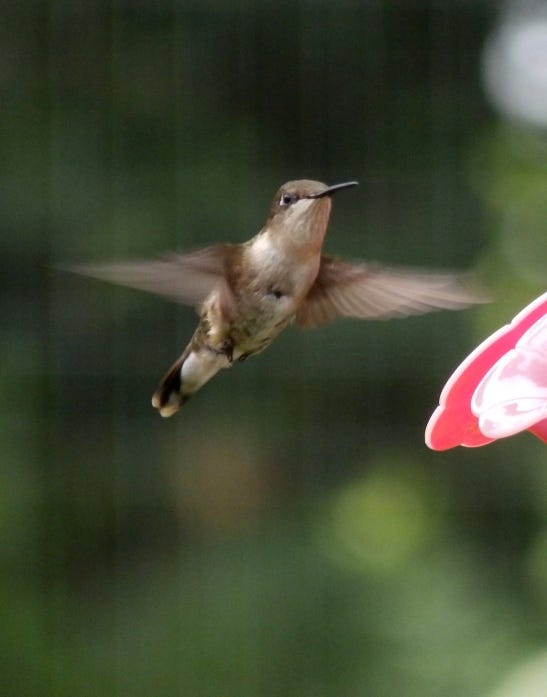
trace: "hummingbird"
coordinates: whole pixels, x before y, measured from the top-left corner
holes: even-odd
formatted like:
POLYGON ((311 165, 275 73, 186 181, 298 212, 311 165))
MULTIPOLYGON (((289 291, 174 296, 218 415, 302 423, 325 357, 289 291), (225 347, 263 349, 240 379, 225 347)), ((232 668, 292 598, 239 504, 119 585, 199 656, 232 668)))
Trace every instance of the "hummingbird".
POLYGON ((459 309, 486 299, 467 285, 464 276, 455 272, 393 267, 367 262, 341 260, 321 253, 330 215, 333 195, 337 192, 358 185, 355 180, 329 186, 319 181, 297 180, 284 183, 275 194, 265 226, 247 242, 218 244, 186 253, 172 253, 154 260, 72 265, 69 270, 98 279, 150 292, 196 308, 199 314, 198 325, 186 348, 164 375, 152 397, 152 404, 164 418, 172 416, 207 382, 218 372, 263 351, 291 322, 308 329, 328 323, 340 316, 364 319, 399 317, 443 309, 459 309))

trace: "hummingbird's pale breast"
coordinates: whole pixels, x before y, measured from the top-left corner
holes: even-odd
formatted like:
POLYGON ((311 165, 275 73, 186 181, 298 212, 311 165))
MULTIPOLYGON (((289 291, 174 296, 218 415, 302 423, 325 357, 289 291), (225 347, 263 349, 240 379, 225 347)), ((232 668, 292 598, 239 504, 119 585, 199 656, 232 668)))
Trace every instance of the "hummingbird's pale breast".
MULTIPOLYGON (((331 206, 330 198, 302 198, 289 205, 283 205, 283 192, 264 228, 244 246, 240 269, 234 291, 236 298, 235 313, 230 324, 229 332, 234 344, 233 359, 262 351, 294 318, 300 305, 314 284, 320 265, 321 247, 326 232, 331 206)), ((325 186, 316 182, 309 182, 315 191, 325 186)))

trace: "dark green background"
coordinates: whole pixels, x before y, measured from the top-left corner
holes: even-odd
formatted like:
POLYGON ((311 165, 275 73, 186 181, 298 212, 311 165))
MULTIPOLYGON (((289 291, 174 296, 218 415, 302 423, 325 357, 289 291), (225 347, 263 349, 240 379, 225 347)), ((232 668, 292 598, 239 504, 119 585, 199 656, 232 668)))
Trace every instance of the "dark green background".
POLYGON ((480 50, 498 20, 498 3, 472 0, 235 2, 176 0, 91 2, 27 0, 2 7, 0 75, 0 304, 0 562, 0 692, 17 697, 172 697, 422 697, 488 695, 515 665, 547 644, 547 474, 544 445, 527 434, 480 449, 433 453, 424 446, 423 430, 447 376, 476 344, 544 290, 545 256, 526 249, 545 250, 547 159, 542 137, 504 124, 486 101, 480 81, 480 50), (425 266, 475 268, 496 299, 491 306, 388 323, 347 321, 307 333, 291 327, 265 354, 218 376, 172 420, 160 420, 148 402, 157 381, 193 332, 193 310, 54 270, 62 262, 152 256, 165 250, 247 239, 262 226, 274 192, 283 181, 303 177, 335 182, 356 178, 361 187, 338 195, 325 248, 334 254, 425 266))

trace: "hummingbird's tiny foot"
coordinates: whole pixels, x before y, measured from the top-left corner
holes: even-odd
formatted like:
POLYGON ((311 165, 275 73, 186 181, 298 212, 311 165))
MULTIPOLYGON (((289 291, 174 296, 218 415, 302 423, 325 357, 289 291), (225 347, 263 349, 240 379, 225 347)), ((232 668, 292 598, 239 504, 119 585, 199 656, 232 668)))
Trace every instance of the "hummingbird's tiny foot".
POLYGON ((220 349, 220 353, 223 353, 227 358, 229 363, 233 363, 233 358, 234 344, 233 340, 229 337, 222 343, 220 349))
POLYGON ((250 353, 243 353, 238 359, 239 362, 244 362, 250 355, 250 353))
POLYGON ((230 364, 233 362, 233 358, 234 344, 233 340, 229 337, 221 343, 218 348, 208 345, 207 346, 208 349, 217 354, 226 356, 227 359, 230 364))

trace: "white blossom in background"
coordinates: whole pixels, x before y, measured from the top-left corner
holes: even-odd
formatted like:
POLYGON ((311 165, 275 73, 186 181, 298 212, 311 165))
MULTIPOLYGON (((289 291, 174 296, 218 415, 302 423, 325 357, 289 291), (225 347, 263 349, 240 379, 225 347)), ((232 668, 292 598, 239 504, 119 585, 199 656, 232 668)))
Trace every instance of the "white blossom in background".
POLYGON ((482 65, 484 87, 493 105, 504 115, 510 119, 528 126, 539 128, 547 128, 547 0, 542 0, 511 2, 502 16, 499 24, 487 41, 484 49, 482 65))

